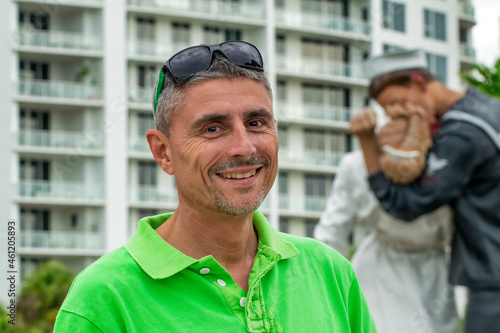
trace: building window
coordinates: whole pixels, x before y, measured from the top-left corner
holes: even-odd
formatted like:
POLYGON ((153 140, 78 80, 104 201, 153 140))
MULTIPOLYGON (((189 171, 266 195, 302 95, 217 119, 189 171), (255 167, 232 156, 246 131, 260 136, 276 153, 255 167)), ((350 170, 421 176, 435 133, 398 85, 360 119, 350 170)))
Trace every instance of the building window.
POLYGON ((187 23, 181 23, 175 22, 173 23, 172 24, 172 42, 178 44, 189 44, 190 42, 190 25, 187 23))
POLYGON ((29 159, 23 158, 19 160, 20 164, 20 168, 19 171, 21 180, 50 180, 50 161, 45 160, 29 159))
POLYGON ((139 65, 138 68, 138 86, 144 88, 152 89, 155 85, 157 78, 157 71, 155 67, 156 66, 149 66, 139 65))
POLYGON ((241 30, 237 29, 222 29, 216 26, 204 26, 204 42, 207 44, 217 44, 225 41, 234 40, 242 40, 242 35, 241 30))
POLYGON ((279 193, 282 194, 286 195, 289 194, 289 177, 288 173, 284 172, 279 172, 278 179, 279 189, 279 193))
POLYGON ((46 231, 50 230, 50 211, 48 210, 34 209, 30 209, 20 208, 21 226, 21 230, 31 230, 46 231))
POLYGON ((155 128, 155 124, 154 119, 149 113, 147 114, 143 113, 139 113, 137 116, 138 124, 138 133, 139 137, 144 138, 146 134, 149 129, 153 129, 155 128))
POLYGON ((278 138, 280 146, 280 147, 285 148, 287 148, 288 144, 288 129, 287 127, 282 125, 278 125, 278 138))
POLYGON ((425 37, 433 38, 442 41, 446 41, 446 14, 424 9, 424 33, 425 37))
POLYGON ((143 208, 138 210, 138 218, 140 219, 144 217, 154 216, 158 214, 159 214, 157 209, 147 209, 143 208))
POLYGON ((285 7, 285 0, 275 0, 275 8, 282 9, 286 8, 285 7))
POLYGON ((50 113, 47 111, 29 110, 21 109, 19 113, 19 123, 20 129, 44 130, 49 130, 50 126, 50 113))
POLYGON ((35 12, 31 12, 19 11, 19 26, 22 28, 29 29, 48 30, 49 28, 50 16, 47 14, 40 11, 35 12))
POLYGON ((305 142, 305 146, 306 152, 310 153, 313 160, 316 158, 321 159, 327 158, 331 157, 332 152, 343 153, 347 151, 348 145, 347 135, 342 133, 337 133, 333 131, 320 130, 316 129, 304 129, 305 142))
POLYGON ((448 83, 447 82, 447 58, 444 56, 428 53, 426 53, 426 56, 429 70, 436 75, 436 77, 444 84, 448 83))
POLYGON ((20 78, 24 79, 49 80, 49 64, 44 62, 40 62, 20 60, 19 65, 20 74, 20 78))
POLYGON ((347 5, 346 1, 319 0, 302 0, 302 11, 307 13, 311 13, 320 15, 335 16, 339 17, 344 15, 344 14, 347 9, 347 5))
POLYGON ((277 84, 276 98, 278 102, 285 103, 287 99, 286 81, 278 81, 277 84))
POLYGON ((314 231, 315 227, 318 222, 318 220, 306 219, 305 223, 306 231, 306 237, 314 238, 314 231))
POLYGON ((305 174, 305 206, 306 210, 311 211, 322 211, 325 207, 325 203, 330 191, 332 182, 332 177, 327 175, 305 174))
POLYGON ((304 38, 302 41, 302 54, 304 58, 323 61, 340 62, 346 62, 348 57, 347 58, 348 51, 347 46, 339 43, 333 42, 326 42, 326 41, 304 38))
POLYGON ((286 55, 286 40, 284 35, 277 35, 276 40, 276 51, 277 55, 283 56, 286 55))
POLYGON ((139 185, 148 186, 156 186, 157 184, 157 166, 156 162, 139 162, 139 185))
POLYGON ((384 28, 390 29, 401 32, 405 32, 405 4, 396 2, 388 1, 384 0, 382 4, 383 24, 384 28))
POLYGON ((136 34, 137 40, 142 41, 146 40, 150 41, 154 41, 156 39, 155 37, 156 33, 155 26, 155 20, 151 18, 146 18, 138 17, 136 20, 136 34))
POLYGON ((279 222, 279 231, 285 233, 289 233, 289 220, 288 218, 280 217, 279 222))

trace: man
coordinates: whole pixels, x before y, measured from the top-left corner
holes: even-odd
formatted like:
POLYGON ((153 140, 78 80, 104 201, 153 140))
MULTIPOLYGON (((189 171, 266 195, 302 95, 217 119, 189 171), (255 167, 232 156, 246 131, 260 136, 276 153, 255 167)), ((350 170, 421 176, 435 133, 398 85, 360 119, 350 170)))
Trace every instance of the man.
POLYGON ((357 247, 351 261, 379 332, 392 333, 404 332, 409 333, 456 333, 458 321, 453 289, 447 282, 447 270, 448 254, 446 250, 451 236, 451 224, 449 207, 445 206, 434 212, 419 218, 413 223, 409 224, 391 217, 380 206, 369 187, 362 152, 358 150, 343 156, 337 170, 330 197, 314 233, 315 238, 331 246, 347 257, 350 253, 351 240, 357 247), (358 233, 363 234, 359 245, 357 239, 358 233))
POLYGON ((253 45, 238 41, 208 46, 204 45, 185 49, 168 60, 161 69, 154 104, 157 130, 147 132, 147 139, 155 159, 165 172, 175 176, 179 200, 176 212, 141 219, 137 232, 125 246, 103 257, 80 274, 75 280, 57 318, 55 332, 83 331, 90 332, 375 332, 375 328, 353 270, 345 259, 328 247, 313 240, 276 233, 257 209, 271 188, 277 172, 278 143, 269 84, 264 75, 262 56, 253 45))
POLYGON ((373 130, 376 122, 373 112, 369 109, 352 119, 351 132, 358 136, 365 158, 371 188, 385 210, 397 217, 408 221, 446 204, 450 205, 454 212, 455 233, 452 246, 452 254, 449 279, 451 283, 469 286, 469 302, 466 318, 466 332, 497 332, 500 328, 500 237, 500 128, 500 102, 474 89, 469 89, 465 94, 453 91, 432 77, 425 67, 425 57, 422 52, 413 50, 374 57, 367 61, 367 70, 371 81, 369 89, 370 97, 375 98, 389 113, 399 117, 386 125, 376 137, 373 130), (433 146, 429 151, 426 169, 418 179, 406 186, 395 186, 380 171, 379 160, 380 148, 387 144, 418 145, 420 135, 414 125, 418 120, 436 117, 441 124, 433 138, 433 146))

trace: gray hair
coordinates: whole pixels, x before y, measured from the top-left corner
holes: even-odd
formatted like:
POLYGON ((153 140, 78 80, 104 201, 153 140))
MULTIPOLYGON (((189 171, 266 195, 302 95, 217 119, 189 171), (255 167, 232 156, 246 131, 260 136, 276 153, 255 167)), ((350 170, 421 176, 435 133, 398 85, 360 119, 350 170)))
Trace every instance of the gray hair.
MULTIPOLYGON (((184 103, 185 91, 190 86, 205 81, 221 78, 229 79, 236 78, 247 78, 262 84, 272 99, 272 93, 270 85, 264 73, 265 72, 240 67, 234 64, 221 54, 214 53, 214 59, 209 69, 205 71, 197 73, 191 78, 186 81, 179 84, 174 84, 169 78, 167 73, 163 84, 163 88, 158 100, 155 118, 156 128, 168 137, 170 135, 171 125, 173 115, 181 109, 184 103)), ((156 96, 156 88, 153 95, 156 96)))

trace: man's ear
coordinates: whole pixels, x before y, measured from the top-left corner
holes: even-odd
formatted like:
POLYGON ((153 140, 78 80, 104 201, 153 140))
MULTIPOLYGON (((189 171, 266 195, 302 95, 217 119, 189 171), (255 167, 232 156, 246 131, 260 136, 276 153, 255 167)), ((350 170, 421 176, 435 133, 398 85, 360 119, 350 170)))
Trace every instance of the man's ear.
POLYGON ((172 152, 169 139, 161 132, 155 129, 150 129, 146 134, 147 140, 154 158, 156 161, 165 172, 170 175, 174 175, 174 170, 171 159, 171 152, 172 152))
POLYGON ((422 92, 426 92, 427 88, 427 82, 421 74, 415 72, 411 74, 410 75, 410 85, 414 85, 422 92))

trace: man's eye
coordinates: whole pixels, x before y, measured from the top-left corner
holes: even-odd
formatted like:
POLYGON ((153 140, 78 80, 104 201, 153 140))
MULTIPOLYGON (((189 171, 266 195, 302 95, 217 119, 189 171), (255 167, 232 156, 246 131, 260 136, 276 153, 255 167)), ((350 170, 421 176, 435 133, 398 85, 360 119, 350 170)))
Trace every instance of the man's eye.
POLYGON ((263 122, 261 121, 256 120, 249 122, 248 126, 249 125, 250 126, 262 126, 263 124, 263 122))
POLYGON ((216 132, 219 130, 219 127, 215 126, 210 126, 212 127, 208 127, 206 130, 206 132, 213 132, 211 133, 216 132))

